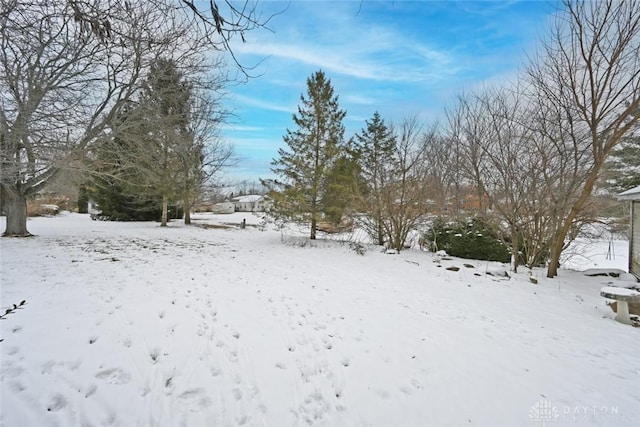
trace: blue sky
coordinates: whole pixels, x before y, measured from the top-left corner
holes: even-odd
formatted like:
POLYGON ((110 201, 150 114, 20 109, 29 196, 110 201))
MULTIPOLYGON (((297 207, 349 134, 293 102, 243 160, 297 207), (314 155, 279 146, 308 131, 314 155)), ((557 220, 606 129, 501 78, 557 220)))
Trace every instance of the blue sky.
POLYGON ((294 1, 288 2, 259 0, 259 7, 265 17, 281 12, 270 20, 269 27, 274 31, 256 30, 247 34, 246 43, 233 42, 234 53, 244 66, 257 66, 251 73, 258 76, 241 85, 231 87, 227 107, 234 111, 234 119, 224 128, 223 135, 235 148, 240 161, 238 167, 228 173, 227 179, 250 180, 272 177, 270 163, 283 143, 286 128, 295 129, 291 115, 296 112, 301 94, 306 93, 306 78, 321 68, 331 80, 341 106, 347 113, 344 123, 347 139, 360 130, 376 110, 387 122, 399 122, 406 116, 416 116, 427 124, 443 120, 445 108, 454 106, 457 95, 467 90, 512 79, 534 49, 556 7, 552 1, 294 1))

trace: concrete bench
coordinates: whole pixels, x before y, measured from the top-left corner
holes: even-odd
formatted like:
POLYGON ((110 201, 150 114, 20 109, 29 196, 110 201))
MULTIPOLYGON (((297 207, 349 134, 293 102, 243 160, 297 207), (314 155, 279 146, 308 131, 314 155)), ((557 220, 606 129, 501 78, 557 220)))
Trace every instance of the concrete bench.
POLYGON ((628 302, 640 302, 640 292, 631 289, 616 287, 603 287, 600 293, 603 297, 617 301, 617 313, 615 319, 619 322, 626 324, 632 324, 629 313, 628 302))

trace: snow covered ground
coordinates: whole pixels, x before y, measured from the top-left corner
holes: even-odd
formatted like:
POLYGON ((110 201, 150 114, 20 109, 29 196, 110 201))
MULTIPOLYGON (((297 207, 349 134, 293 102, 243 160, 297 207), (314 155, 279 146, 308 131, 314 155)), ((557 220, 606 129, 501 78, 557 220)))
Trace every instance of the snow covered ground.
MULTIPOLYGON (((1 306, 3 310, 26 299, 26 306, 0 320, 0 425, 8 427, 41 426, 636 426, 640 425, 640 329, 618 323, 598 291, 605 285, 631 285, 624 278, 592 277, 562 269, 560 279, 546 279, 542 270, 533 271, 539 285, 531 284, 525 271, 508 278, 499 275, 509 267, 493 263, 453 259, 436 263, 431 254, 411 249, 398 255, 384 254, 372 246, 363 257, 340 243, 287 237, 275 230, 187 227, 175 222, 165 229, 154 223, 119 223, 92 221, 85 215, 64 213, 57 217, 29 219, 29 228, 37 238, 1 240, 1 306), (452 264, 461 268, 456 272, 444 269, 452 264)), ((616 242, 615 259, 608 260, 606 241, 580 266, 626 268, 626 242, 616 242)), ((200 223, 259 222, 250 214, 199 218, 200 223)))

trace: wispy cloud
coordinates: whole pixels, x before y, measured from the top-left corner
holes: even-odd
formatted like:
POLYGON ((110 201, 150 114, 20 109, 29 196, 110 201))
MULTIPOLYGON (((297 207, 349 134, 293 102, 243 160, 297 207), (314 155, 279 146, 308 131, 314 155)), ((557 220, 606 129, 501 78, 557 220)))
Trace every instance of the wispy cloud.
POLYGON ((332 73, 337 73, 355 78, 379 81, 398 82, 418 82, 427 79, 451 74, 456 70, 450 66, 455 61, 446 54, 424 46, 414 45, 400 52, 395 52, 377 49, 373 46, 365 50, 354 48, 311 45, 301 42, 297 44, 279 44, 271 43, 249 44, 242 45, 236 52, 242 55, 256 55, 262 57, 268 57, 267 61, 286 59, 294 63, 298 62, 320 68, 332 73), (402 62, 407 65, 399 67, 402 62))
POLYGON ((288 106, 275 103, 261 99, 247 96, 239 94, 234 94, 233 97, 236 102, 241 105, 246 105, 254 107, 261 109, 280 112, 285 112, 290 113, 295 110, 295 106, 288 106))
MULTIPOLYGON (((357 79, 403 83, 422 82, 428 79, 444 79, 455 73, 457 60, 448 48, 417 37, 398 24, 394 25, 359 15, 356 2, 325 2, 326 7, 318 7, 319 2, 297 2, 291 4, 285 15, 279 17, 284 25, 276 28, 276 33, 255 35, 247 42, 234 47, 235 53, 241 56, 250 57, 253 62, 265 59, 264 68, 286 60, 290 69, 304 65, 316 68, 321 68, 331 74, 339 74, 357 79)), ((389 18, 398 16, 390 13, 389 18)))
POLYGON ((232 102, 238 118, 238 126, 231 126, 223 131, 239 151, 246 174, 252 168, 264 171, 283 143, 282 136, 292 125, 291 114, 296 112, 300 95, 306 93, 305 81, 316 70, 323 69, 332 82, 342 108, 348 112, 345 122, 348 135, 358 131, 376 110, 391 123, 413 114, 428 121, 443 116, 445 107, 455 102, 455 95, 483 84, 499 83, 512 80, 522 62, 523 51, 534 43, 553 6, 547 2, 529 1, 476 2, 472 1, 395 1, 265 1, 260 3, 266 13, 287 10, 269 23, 275 32, 252 31, 246 34, 247 43, 234 42, 232 49, 243 64, 259 64, 255 72, 259 77, 235 88, 232 102))
POLYGON ((359 94, 355 93, 350 93, 340 97, 341 101, 349 104, 370 105, 376 105, 379 101, 378 99, 373 97, 359 94))
POLYGON ((233 124, 229 123, 221 126, 221 129, 224 131, 250 132, 258 132, 263 131, 266 129, 264 127, 254 126, 246 126, 233 124))

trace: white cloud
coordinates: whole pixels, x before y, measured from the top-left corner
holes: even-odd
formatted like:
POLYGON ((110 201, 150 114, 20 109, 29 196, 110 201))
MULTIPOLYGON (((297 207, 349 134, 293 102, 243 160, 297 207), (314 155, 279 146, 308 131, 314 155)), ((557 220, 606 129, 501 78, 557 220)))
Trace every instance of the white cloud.
POLYGON ((340 100, 345 103, 365 105, 374 105, 379 101, 372 97, 359 94, 349 93, 343 96, 340 96, 340 100))
POLYGON ((458 70, 453 64, 461 63, 452 56, 451 51, 415 39, 400 28, 384 23, 376 23, 357 16, 357 4, 345 2, 330 2, 330 6, 317 8, 317 2, 311 4, 292 3, 279 24, 274 22, 275 34, 251 34, 247 43, 234 45, 234 52, 241 56, 255 56, 248 61, 266 60, 261 66, 269 68, 275 63, 279 73, 291 73, 302 64, 322 69, 331 74, 338 74, 364 80, 403 83, 423 82, 448 78, 458 70))
POLYGON ((428 79, 439 79, 451 75, 456 71, 456 67, 452 67, 453 60, 447 54, 428 47, 417 45, 407 45, 400 50, 392 51, 380 46, 369 40, 367 48, 360 48, 361 44, 336 46, 323 46, 316 44, 309 44, 257 43, 241 45, 235 53, 247 55, 257 55, 263 57, 274 57, 302 63, 326 70, 333 73, 337 73, 356 78, 379 81, 398 82, 419 82, 428 79))
POLYGON ((281 112, 291 113, 296 111, 296 107, 289 106, 278 104, 247 96, 238 94, 235 94, 233 98, 240 104, 244 104, 266 110, 281 112))
POLYGON ((264 127, 254 126, 247 126, 234 124, 230 123, 231 124, 225 124, 221 126, 221 129, 226 131, 247 132, 259 132, 265 130, 265 128, 264 127))

